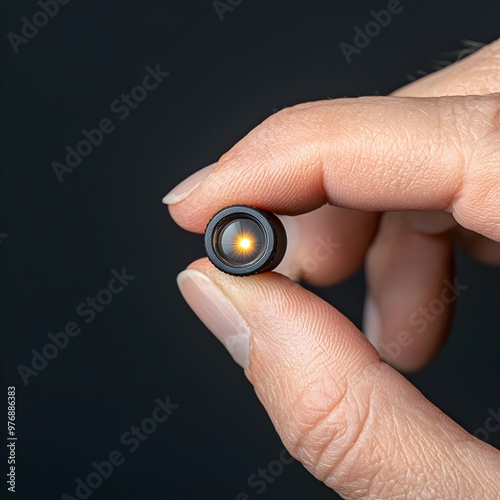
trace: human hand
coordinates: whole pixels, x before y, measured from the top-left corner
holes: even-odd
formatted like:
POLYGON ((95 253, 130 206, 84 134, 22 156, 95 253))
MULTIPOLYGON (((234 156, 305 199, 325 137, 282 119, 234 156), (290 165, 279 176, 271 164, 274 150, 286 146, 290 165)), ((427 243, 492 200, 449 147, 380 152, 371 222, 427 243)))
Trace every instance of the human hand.
MULTIPOLYGON (((366 262, 368 294, 365 310, 365 330, 369 339, 387 356, 382 347, 396 341, 401 347, 399 355, 388 361, 401 370, 414 370, 424 365, 441 346, 452 314, 451 286, 443 293, 445 280, 452 284, 452 244, 457 243, 477 258, 492 264, 500 264, 500 93, 500 43, 495 43, 457 64, 395 92, 394 96, 331 100, 300 105, 278 112, 253 130, 218 161, 173 190, 166 198, 172 218, 184 229, 201 233, 212 214, 227 205, 247 203, 285 216, 291 250, 278 270, 317 285, 331 285, 345 278, 366 262), (414 311, 436 299, 443 301, 444 309, 422 332, 416 330, 402 341, 400 337, 414 311), (303 265, 313 258, 315 266, 303 265)), ((498 498, 500 487, 500 452, 469 434, 423 397, 401 374, 380 359, 379 354, 351 322, 331 306, 282 274, 267 273, 247 278, 232 277, 218 271, 205 259, 200 259, 179 275, 179 287, 189 305, 243 367, 288 450, 315 476, 346 498, 498 498)))

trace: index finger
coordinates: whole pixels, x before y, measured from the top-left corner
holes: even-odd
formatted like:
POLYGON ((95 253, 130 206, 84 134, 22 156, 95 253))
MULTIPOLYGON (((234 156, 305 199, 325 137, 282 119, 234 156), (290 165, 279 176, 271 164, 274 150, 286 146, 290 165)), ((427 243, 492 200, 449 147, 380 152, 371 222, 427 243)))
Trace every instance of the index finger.
POLYGON ((279 214, 294 215, 311 211, 326 203, 337 206, 367 211, 410 210, 443 210, 451 212, 460 224, 500 242, 500 173, 500 93, 484 96, 462 96, 430 98, 374 97, 351 99, 339 99, 298 105, 275 114, 253 130, 222 157, 207 177, 184 198, 175 189, 163 199, 169 206, 172 217, 181 227, 201 233, 212 214, 225 206, 237 203, 253 205, 279 214))

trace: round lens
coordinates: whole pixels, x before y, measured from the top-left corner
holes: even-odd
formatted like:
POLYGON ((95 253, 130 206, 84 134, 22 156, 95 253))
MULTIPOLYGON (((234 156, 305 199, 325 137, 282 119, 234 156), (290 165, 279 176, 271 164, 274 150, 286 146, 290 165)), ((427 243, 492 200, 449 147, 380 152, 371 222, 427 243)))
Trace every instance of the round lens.
POLYGON ((221 227, 217 233, 215 241, 216 247, 221 257, 231 264, 240 265, 245 265, 255 261, 264 253, 264 233, 258 224, 254 221, 250 219, 240 218, 229 222, 221 227))

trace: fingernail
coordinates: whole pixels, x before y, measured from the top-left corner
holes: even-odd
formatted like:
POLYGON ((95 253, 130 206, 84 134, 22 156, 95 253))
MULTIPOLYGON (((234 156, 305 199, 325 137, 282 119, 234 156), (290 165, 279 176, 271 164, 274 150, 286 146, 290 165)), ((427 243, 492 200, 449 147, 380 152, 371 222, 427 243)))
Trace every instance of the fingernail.
POLYGON ((227 349, 235 361, 246 370, 248 365, 250 353, 250 332, 247 324, 231 302, 217 286, 212 283, 206 275, 194 270, 185 270, 178 275, 177 282, 180 290, 185 300, 199 318, 227 349))
POLYGON ((214 163, 197 171, 183 181, 171 190, 162 200, 163 203, 168 205, 178 203, 184 199, 209 175, 216 163, 214 163))
POLYGON ((363 323, 363 330, 367 339, 378 349, 381 339, 381 329, 382 327, 380 310, 378 306, 370 295, 367 295, 364 306, 363 323))

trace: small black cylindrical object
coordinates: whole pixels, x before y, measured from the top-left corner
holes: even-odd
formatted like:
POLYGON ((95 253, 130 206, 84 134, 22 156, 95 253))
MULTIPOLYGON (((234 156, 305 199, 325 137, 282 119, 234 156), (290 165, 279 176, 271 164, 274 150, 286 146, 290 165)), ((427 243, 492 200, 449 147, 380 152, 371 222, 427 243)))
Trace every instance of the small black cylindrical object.
POLYGON ((277 216, 270 212, 245 205, 235 205, 224 208, 215 214, 208 224, 205 231, 205 247, 209 259, 218 269, 232 275, 241 276, 247 276, 273 270, 281 261, 285 253, 287 241, 284 226, 277 216))

